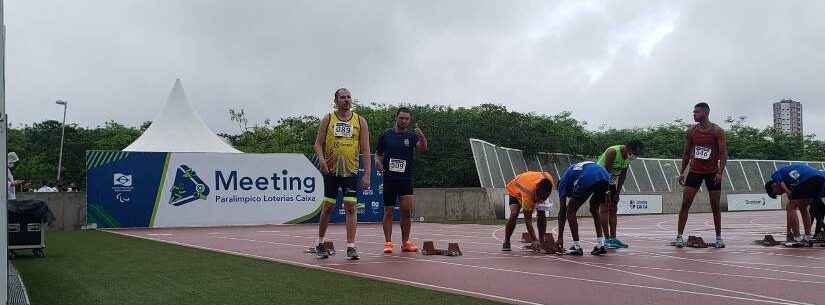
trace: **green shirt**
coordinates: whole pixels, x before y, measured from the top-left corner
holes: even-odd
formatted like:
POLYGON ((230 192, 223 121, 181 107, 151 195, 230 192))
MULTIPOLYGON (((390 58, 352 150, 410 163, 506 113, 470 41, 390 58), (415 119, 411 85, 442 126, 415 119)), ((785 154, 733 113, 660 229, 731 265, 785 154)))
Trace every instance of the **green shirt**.
POLYGON ((609 151, 613 150, 616 152, 615 157, 613 163, 611 167, 610 173, 615 176, 619 176, 623 170, 627 169, 630 165, 631 161, 626 159, 621 153, 621 149, 623 145, 616 145, 608 148, 598 159, 597 163, 603 167, 607 168, 606 163, 607 155, 609 151))

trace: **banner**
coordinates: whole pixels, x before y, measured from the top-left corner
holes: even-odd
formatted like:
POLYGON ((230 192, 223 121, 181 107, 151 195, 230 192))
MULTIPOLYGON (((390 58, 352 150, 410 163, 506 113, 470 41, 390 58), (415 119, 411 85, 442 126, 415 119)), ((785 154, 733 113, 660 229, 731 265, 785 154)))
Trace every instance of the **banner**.
MULTIPOLYGON (((322 176, 315 166, 302 154, 252 154, 89 151, 87 155, 87 224, 95 223, 100 227, 155 227, 281 224, 317 222, 322 204, 324 185, 322 176)), ((372 188, 359 192, 357 208, 359 221, 378 222, 383 216, 381 177, 372 172, 372 188)), ((339 200, 331 216, 331 222, 345 222, 345 212, 339 200)))
POLYGON ((663 212, 662 195, 620 195, 620 197, 617 208, 617 214, 623 215, 640 214, 659 214, 663 212))
POLYGON ((728 211, 766 210, 777 210, 782 209, 781 205, 781 201, 779 197, 775 199, 770 198, 767 194, 727 194, 728 211))

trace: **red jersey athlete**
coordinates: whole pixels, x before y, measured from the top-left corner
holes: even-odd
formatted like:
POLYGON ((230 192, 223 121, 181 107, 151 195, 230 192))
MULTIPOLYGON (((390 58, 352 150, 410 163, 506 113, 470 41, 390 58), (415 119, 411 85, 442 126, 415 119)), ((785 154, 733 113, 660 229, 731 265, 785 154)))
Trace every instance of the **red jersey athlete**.
POLYGON ((721 235, 721 221, 720 204, 721 188, 727 157, 727 146, 724 131, 721 127, 709 121, 709 105, 705 103, 700 103, 694 106, 693 113, 694 121, 698 123, 688 129, 686 133, 682 163, 679 179, 679 183, 684 186, 683 195, 683 200, 678 219, 678 232, 674 246, 682 248, 685 244, 683 234, 692 202, 702 183, 704 182, 709 194, 709 199, 713 215, 716 237, 714 247, 723 249, 725 245, 721 235))

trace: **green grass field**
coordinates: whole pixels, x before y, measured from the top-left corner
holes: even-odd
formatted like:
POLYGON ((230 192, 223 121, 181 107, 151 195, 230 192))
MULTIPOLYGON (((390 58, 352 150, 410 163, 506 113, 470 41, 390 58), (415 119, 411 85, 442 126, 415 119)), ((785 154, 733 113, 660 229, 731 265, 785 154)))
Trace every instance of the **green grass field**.
POLYGON ((317 270, 188 248, 156 242, 124 237, 97 231, 80 232, 48 232, 47 237, 47 258, 36 258, 21 250, 15 263, 20 272, 33 304, 76 304, 80 305, 107 304, 299 304, 413 304, 421 305, 438 304, 497 304, 489 301, 317 270))

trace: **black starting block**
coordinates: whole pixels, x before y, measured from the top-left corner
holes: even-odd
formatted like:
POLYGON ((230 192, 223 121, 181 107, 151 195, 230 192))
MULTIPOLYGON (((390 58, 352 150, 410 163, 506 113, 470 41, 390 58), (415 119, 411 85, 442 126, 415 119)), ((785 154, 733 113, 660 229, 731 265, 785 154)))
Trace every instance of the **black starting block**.
POLYGON ((770 247, 775 246, 780 244, 780 242, 776 241, 772 235, 768 234, 769 235, 765 235, 763 239, 754 241, 754 244, 770 247))
MULTIPOLYGON (((324 241, 324 245, 325 249, 326 250, 328 255, 333 256, 337 253, 336 252, 334 248, 334 245, 332 241, 324 241)), ((306 251, 307 253, 314 254, 316 253, 316 247, 309 247, 306 251)))
POLYGON ((434 241, 424 241, 421 253, 424 255, 433 255, 456 256, 461 256, 462 254, 458 243, 448 243, 448 249, 444 250, 445 249, 436 249, 434 241))

